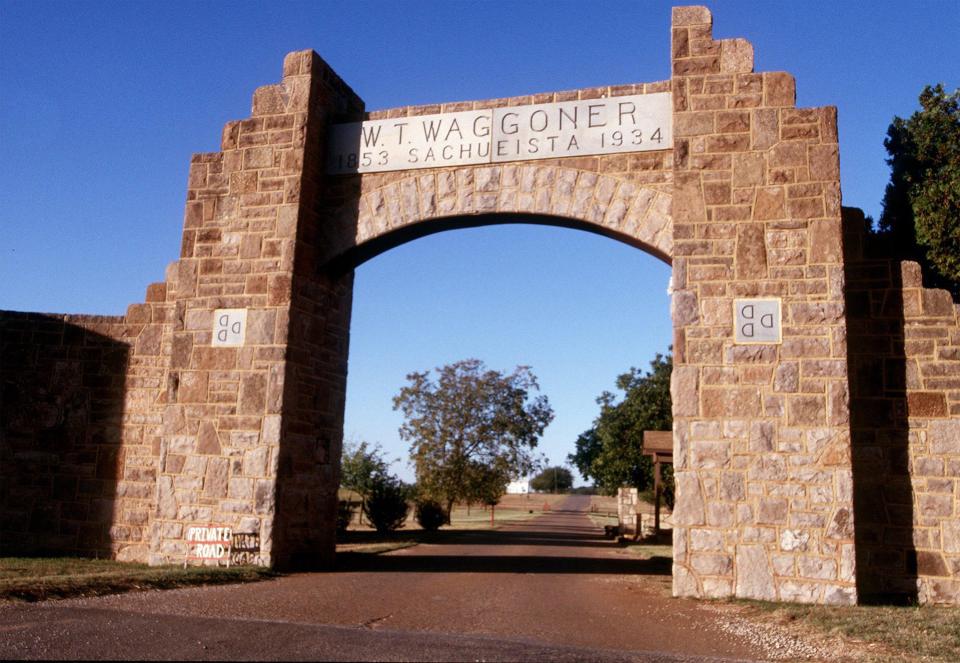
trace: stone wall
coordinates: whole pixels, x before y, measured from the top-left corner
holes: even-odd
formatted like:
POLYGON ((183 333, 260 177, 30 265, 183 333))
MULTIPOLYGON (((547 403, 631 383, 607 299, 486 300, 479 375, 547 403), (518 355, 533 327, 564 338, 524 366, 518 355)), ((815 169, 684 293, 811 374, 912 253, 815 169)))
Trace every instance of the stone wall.
MULTIPOLYGON (((356 178, 346 178, 342 183, 325 177, 325 142, 329 123, 362 119, 363 103, 311 50, 288 56, 284 73, 309 76, 310 88, 303 151, 302 178, 300 184, 291 281, 282 413, 280 457, 278 462, 274 534, 275 561, 278 566, 303 568, 332 563, 334 555, 334 527, 339 486, 353 281, 353 269, 332 269, 324 263, 333 219, 332 201, 357 190, 356 178)), ((353 229, 355 221, 335 230, 339 233, 353 229)))
POLYGON ((846 209, 845 232, 850 378, 858 572, 858 586, 865 601, 956 602, 960 599, 960 429, 960 326, 958 308, 947 291, 923 288, 919 264, 884 258, 884 248, 865 234, 862 212, 846 209))
POLYGON ((181 256, 176 268, 175 311, 170 336, 170 355, 150 562, 159 563, 180 560, 187 550, 182 535, 187 524, 213 522, 260 536, 262 562, 285 567, 333 557, 333 519, 343 404, 350 289, 317 273, 314 244, 322 222, 319 161, 326 124, 336 114, 351 120, 362 108, 362 103, 311 50, 287 55, 281 83, 260 88, 254 94, 251 118, 225 125, 221 152, 194 155, 190 170, 181 256), (214 347, 212 333, 216 309, 247 309, 246 338, 242 346, 214 347))
POLYGON ((680 596, 725 597, 842 604, 856 601, 854 539, 841 244, 839 171, 835 108, 796 109, 794 79, 783 72, 753 73, 752 45, 741 39, 713 40, 710 12, 702 6, 673 9, 672 61, 674 114, 673 277, 674 369, 673 380, 676 498, 674 517, 674 593, 680 596), (733 341, 733 299, 760 296, 781 299, 782 344, 735 345, 733 341))
POLYGON ((166 283, 151 284, 144 303, 129 306, 126 316, 56 315, 0 311, 0 548, 4 553, 79 554, 144 561, 155 494, 163 377, 167 366, 161 342, 169 311, 166 283))
POLYGON ((129 347, 121 341, 124 320, 120 317, 64 316, 2 312, 0 316, 0 365, 2 369, 0 392, 0 433, 4 438, 0 451, 0 549, 3 554, 64 552, 70 554, 109 555, 111 524, 122 465, 121 436, 125 394, 124 387, 129 347))

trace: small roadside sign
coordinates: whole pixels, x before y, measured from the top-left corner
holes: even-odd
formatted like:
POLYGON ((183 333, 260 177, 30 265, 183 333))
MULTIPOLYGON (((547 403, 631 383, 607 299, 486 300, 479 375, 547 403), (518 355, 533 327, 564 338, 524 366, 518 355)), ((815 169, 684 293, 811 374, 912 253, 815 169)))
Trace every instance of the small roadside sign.
POLYGON ((232 540, 232 528, 208 524, 206 525, 192 525, 187 527, 185 540, 189 548, 184 563, 185 568, 189 560, 207 560, 226 561, 230 567, 232 540))

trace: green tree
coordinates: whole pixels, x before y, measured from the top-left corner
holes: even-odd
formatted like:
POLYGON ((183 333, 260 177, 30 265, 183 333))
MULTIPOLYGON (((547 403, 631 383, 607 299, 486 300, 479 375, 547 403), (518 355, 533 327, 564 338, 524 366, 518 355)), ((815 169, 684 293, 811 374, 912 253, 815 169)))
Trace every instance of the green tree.
POLYGON ((614 495, 620 486, 630 486, 645 490, 653 486, 652 461, 642 454, 642 435, 644 430, 669 430, 673 427, 670 393, 670 378, 672 370, 672 357, 657 354, 651 365, 651 370, 645 373, 635 368, 617 378, 617 388, 625 394, 619 402, 614 394, 605 391, 597 400, 601 411, 592 428, 578 437, 575 452, 568 457, 586 479, 593 479, 601 492, 614 495))
POLYGON ((487 505, 496 505, 506 491, 506 487, 510 480, 510 469, 506 459, 501 458, 490 464, 482 462, 472 462, 468 464, 465 481, 467 488, 464 498, 469 504, 475 502, 487 505))
POLYGON ((554 416, 546 396, 533 394, 540 389, 530 367, 518 366, 510 375, 487 369, 481 360, 468 359, 436 369, 436 380, 427 372, 408 374, 407 384, 394 399, 394 409, 401 411, 406 420, 400 429, 401 438, 409 442, 420 494, 445 504, 448 514, 455 501, 488 500, 497 489, 501 495, 509 477, 528 474, 534 466, 533 450, 544 430, 554 416))
POLYGON ((530 482, 530 487, 539 492, 553 492, 553 493, 569 491, 573 486, 573 476, 569 469, 561 466, 553 466, 545 469, 536 476, 530 482))
POLYGON ((595 420, 594 426, 583 433, 579 436, 575 443, 575 451, 567 457, 569 462, 576 467, 584 478, 589 480, 592 476, 591 471, 594 462, 602 451, 603 447, 602 442, 597 432, 595 420))
POLYGON ((384 458, 384 453, 379 445, 370 445, 364 441, 358 442, 348 442, 344 444, 341 461, 341 486, 358 494, 361 498, 361 514, 365 513, 366 502, 380 478, 387 475, 389 464, 384 458))
POLYGON ((487 506, 497 505, 506 491, 506 487, 509 482, 509 471, 503 462, 493 466, 476 463, 469 472, 470 478, 469 482, 471 495, 468 500, 479 502, 487 506))
POLYGON ((883 211, 878 224, 881 236, 885 236, 898 257, 915 260, 923 264, 932 284, 949 289, 956 295, 960 294, 960 88, 949 95, 940 84, 933 87, 926 86, 919 98, 921 109, 906 119, 895 117, 888 130, 884 145, 889 155, 887 162, 891 168, 891 176, 883 201, 883 211))
POLYGON ((384 473, 375 476, 363 508, 368 519, 378 532, 383 533, 395 530, 403 526, 409 510, 407 501, 409 490, 397 477, 384 473))

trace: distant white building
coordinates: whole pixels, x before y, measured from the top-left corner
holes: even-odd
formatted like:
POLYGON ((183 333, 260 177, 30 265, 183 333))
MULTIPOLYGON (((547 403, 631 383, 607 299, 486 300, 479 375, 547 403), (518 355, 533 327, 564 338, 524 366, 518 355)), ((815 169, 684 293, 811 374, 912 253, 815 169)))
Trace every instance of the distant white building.
POLYGON ((507 485, 506 492, 508 494, 530 494, 530 479, 522 479, 520 480, 512 481, 507 485))

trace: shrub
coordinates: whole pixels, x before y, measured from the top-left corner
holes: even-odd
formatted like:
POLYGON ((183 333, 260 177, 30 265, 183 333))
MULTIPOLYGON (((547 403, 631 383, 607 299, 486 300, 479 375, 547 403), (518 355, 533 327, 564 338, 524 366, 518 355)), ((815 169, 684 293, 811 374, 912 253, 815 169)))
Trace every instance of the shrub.
POLYGON ((408 508, 406 497, 406 490, 400 479, 380 473, 375 479, 363 508, 365 515, 379 533, 392 531, 402 526, 406 520, 408 508))
POLYGON ((430 531, 434 531, 447 522, 447 515, 444 509, 438 502, 431 500, 417 501, 415 513, 415 517, 420 526, 425 530, 430 531))
POLYGON ((346 532, 351 521, 355 510, 355 505, 347 500, 339 500, 336 519, 336 528, 338 533, 342 533, 346 532))

